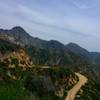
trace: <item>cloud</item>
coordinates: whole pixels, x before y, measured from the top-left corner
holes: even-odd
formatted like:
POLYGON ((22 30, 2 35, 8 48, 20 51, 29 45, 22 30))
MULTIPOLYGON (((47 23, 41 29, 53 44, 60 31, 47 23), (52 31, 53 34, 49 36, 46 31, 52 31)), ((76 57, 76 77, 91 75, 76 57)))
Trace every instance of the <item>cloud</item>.
POLYGON ((54 22, 54 20, 45 16, 43 13, 34 9, 32 9, 24 5, 18 5, 19 12, 24 15, 26 16, 26 18, 32 21, 34 21, 38 23, 45 23, 50 24, 54 22))
POLYGON ((81 4, 74 2, 75 6, 80 9, 86 9, 84 10, 91 8, 89 6, 82 4, 81 4))
POLYGON ((75 7, 81 10, 85 10, 91 8, 91 4, 90 6, 92 0, 90 1, 91 0, 84 1, 86 0, 71 0, 72 4, 74 4, 75 7), (90 4, 87 3, 90 2, 90 4))
POLYGON ((65 23, 62 22, 62 23, 57 20, 55 20, 45 16, 39 12, 35 10, 34 10, 22 5, 18 5, 18 8, 20 12, 23 16, 24 17, 25 15, 25 19, 29 21, 34 24, 38 25, 40 31, 41 27, 43 30, 42 30, 44 33, 44 30, 50 30, 48 31, 52 30, 56 30, 68 32, 72 34, 80 35, 84 36, 82 35, 87 35, 81 32, 76 31, 72 29, 65 27, 67 26, 61 25, 65 23))

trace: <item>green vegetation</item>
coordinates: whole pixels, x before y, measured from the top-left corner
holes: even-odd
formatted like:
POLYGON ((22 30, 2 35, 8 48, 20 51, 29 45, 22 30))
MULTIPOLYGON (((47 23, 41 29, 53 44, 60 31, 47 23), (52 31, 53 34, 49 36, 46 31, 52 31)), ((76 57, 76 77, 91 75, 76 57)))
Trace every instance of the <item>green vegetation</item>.
MULTIPOLYGON (((66 96, 67 92, 75 83, 70 83, 70 86, 69 83, 69 79, 75 80, 77 82, 78 79, 72 71, 68 69, 59 67, 49 67, 45 68, 46 66, 40 66, 40 67, 36 66, 32 68, 28 68, 25 70, 24 70, 18 66, 17 66, 14 68, 10 68, 7 66, 7 62, 0 62, 0 81, 0 99, 3 100, 32 100, 33 96, 34 98, 35 96, 36 100, 64 100, 65 96, 66 96), (62 87, 63 89, 63 96, 61 97, 57 96, 56 93, 61 90, 62 87), (8 73, 9 71, 9 75, 8 73)), ((13 59, 11 63, 13 62, 16 66, 16 59, 13 59)))
POLYGON ((95 82, 96 81, 90 80, 89 80, 87 84, 83 86, 79 92, 78 93, 76 98, 74 99, 77 100, 100 100, 100 84, 95 82))
POLYGON ((28 74, 28 78, 27 76, 26 80, 25 84, 26 83, 25 87, 39 98, 42 98, 39 100, 42 100, 43 97, 43 100, 62 100, 64 99, 66 95, 68 90, 74 85, 75 85, 78 80, 78 79, 73 72, 72 73, 69 69, 57 67, 55 68, 51 67, 47 68, 42 68, 42 65, 40 69, 40 67, 34 68, 31 74, 28 74), (62 90, 60 89, 63 89, 63 93, 62 97, 57 96, 56 93, 59 93, 57 92, 62 90), (71 82, 69 86, 69 79, 76 80, 74 81, 76 82, 72 81, 72 84, 71 82))
MULTIPOLYGON (((33 67, 29 67, 29 65, 33 65, 26 59, 29 57, 25 56, 25 58, 22 53, 22 55, 25 60, 21 60, 18 58, 11 56, 6 58, 6 53, 11 54, 14 50, 14 54, 19 48, 22 49, 20 47, 15 45, 11 43, 6 41, 0 40, 0 50, 1 56, 5 55, 5 57, 4 59, 0 59, 0 100, 31 100, 34 98, 37 100, 64 100, 67 93, 77 82, 78 81, 78 77, 73 73, 75 72, 79 72, 81 69, 81 73, 85 72, 85 75, 89 76, 89 80, 91 76, 95 75, 94 71, 91 67, 88 62, 82 59, 76 54, 73 53, 69 51, 65 51, 65 50, 59 48, 59 49, 54 48, 46 49, 31 47, 27 47, 23 49, 26 52, 31 56, 33 63, 34 64, 33 67), (88 73, 92 74, 90 75, 86 74, 88 73), (25 65, 23 66, 21 68, 21 65, 25 65), (20 61, 20 65, 19 63, 20 61)), ((93 81, 89 81, 86 85, 82 87, 82 92, 80 89, 80 91, 77 95, 76 100, 100 100, 100 88, 99 84, 98 84, 93 81)))
POLYGON ((0 52, 4 54, 5 53, 14 51, 19 49, 19 46, 16 45, 7 41, 0 39, 0 52))
POLYGON ((15 81, 10 83, 6 82, 2 82, 2 84, 0 81, 0 100, 32 100, 30 92, 24 88, 21 82, 22 81, 17 81, 15 82, 15 81))

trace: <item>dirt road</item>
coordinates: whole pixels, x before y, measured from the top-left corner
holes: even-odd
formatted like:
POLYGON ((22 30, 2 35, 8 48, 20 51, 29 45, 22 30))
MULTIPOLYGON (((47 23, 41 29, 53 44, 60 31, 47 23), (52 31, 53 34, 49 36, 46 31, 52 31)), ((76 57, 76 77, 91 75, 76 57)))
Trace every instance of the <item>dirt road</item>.
POLYGON ((79 80, 77 84, 70 90, 69 91, 67 97, 66 96, 65 100, 74 100, 75 97, 77 93, 80 89, 88 80, 86 77, 78 73, 74 73, 79 77, 79 80))

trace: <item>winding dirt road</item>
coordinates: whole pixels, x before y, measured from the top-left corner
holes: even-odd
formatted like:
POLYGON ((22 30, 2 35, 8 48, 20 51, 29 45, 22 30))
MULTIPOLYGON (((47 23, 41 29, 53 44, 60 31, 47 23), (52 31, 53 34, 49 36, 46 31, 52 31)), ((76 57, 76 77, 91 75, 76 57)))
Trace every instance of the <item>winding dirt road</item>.
POLYGON ((74 73, 79 77, 79 80, 77 84, 70 90, 69 91, 67 97, 66 96, 65 100, 74 100, 75 97, 77 93, 83 85, 85 85, 86 82, 87 84, 88 79, 84 76, 78 73, 74 73))

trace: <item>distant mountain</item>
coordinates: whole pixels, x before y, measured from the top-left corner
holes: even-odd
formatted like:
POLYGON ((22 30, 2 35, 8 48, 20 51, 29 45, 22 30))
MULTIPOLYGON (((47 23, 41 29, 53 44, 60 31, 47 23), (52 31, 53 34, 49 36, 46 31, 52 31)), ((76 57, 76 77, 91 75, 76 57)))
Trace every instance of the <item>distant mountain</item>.
POLYGON ((60 43, 59 41, 53 40, 48 41, 42 40, 38 38, 35 38, 29 35, 23 28, 19 27, 15 27, 10 30, 6 30, 0 29, 0 35, 1 41, 4 41, 4 43, 2 42, 1 42, 3 46, 3 47, 1 45, 1 48, 4 48, 7 49, 6 45, 4 44, 5 42, 6 40, 6 44, 10 45, 11 44, 20 45, 23 49, 24 47, 32 59, 34 64, 39 65, 44 65, 59 66, 59 65, 61 66, 65 66, 67 65, 72 66, 74 63, 74 65, 80 63, 81 65, 82 59, 80 59, 80 57, 69 50, 66 50, 64 44, 60 43))
MULTIPOLYGON (((93 62, 94 60, 94 52, 93 55, 91 51, 91 53, 85 49, 74 43, 70 43, 66 45, 63 44, 58 41, 52 40, 48 41, 33 37, 26 32, 22 27, 18 26, 17 26, 13 28, 8 30, 0 29, 0 38, 4 38, 2 39, 7 40, 15 44, 22 46, 29 46, 27 47, 33 46, 37 48, 46 49, 63 49, 64 51, 68 50, 66 51, 70 51, 78 55, 86 60, 91 61, 93 62)), ((98 59, 96 58, 95 58, 96 60, 98 59)), ((96 55, 95 57, 97 57, 96 55)))
POLYGON ((91 56, 94 60, 97 67, 98 68, 100 69, 100 53, 96 52, 90 52, 91 56))
POLYGON ((98 52, 90 52, 90 53, 93 58, 93 59, 98 60, 96 59, 100 59, 100 53, 98 52))
POLYGON ((98 52, 90 52, 85 49, 74 43, 70 43, 66 45, 66 48, 71 51, 75 53, 76 54, 80 55, 80 57, 85 59, 94 64, 99 68, 100 68, 100 53, 98 52))
POLYGON ((87 50, 74 43, 70 43, 66 45, 63 44, 58 41, 54 40, 52 40, 48 41, 33 37, 26 32, 22 27, 18 26, 17 26, 13 28, 8 30, 0 29, 0 38, 5 39, 3 40, 8 40, 8 41, 18 45, 25 46, 23 47, 28 46, 26 47, 30 48, 30 46, 37 47, 35 48, 48 49, 55 49, 57 50, 58 48, 58 51, 61 50, 64 52, 65 51, 70 51, 78 55, 83 59, 84 57, 84 59, 90 61, 88 62, 99 63, 100 55, 100 53, 96 52, 90 52, 87 50))
POLYGON ((26 46, 26 45, 30 46, 34 46, 40 48, 60 48, 64 47, 64 45, 57 41, 51 40, 52 41, 47 41, 37 38, 35 38, 29 35, 24 29, 19 26, 18 26, 16 27, 15 27, 9 30, 6 30, 0 29, 0 36, 3 36, 1 37, 5 36, 7 38, 8 36, 8 40, 9 40, 14 43, 18 44, 22 46, 26 46))
POLYGON ((90 60, 91 59, 91 55, 90 52, 85 49, 74 43, 70 43, 66 45, 66 48, 71 51, 79 55, 83 58, 90 60))

